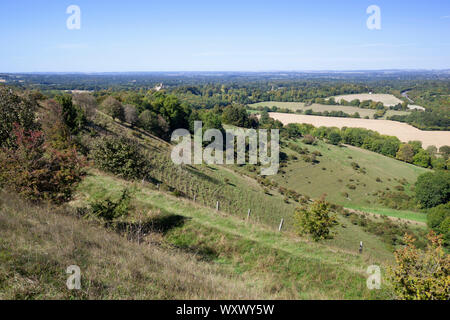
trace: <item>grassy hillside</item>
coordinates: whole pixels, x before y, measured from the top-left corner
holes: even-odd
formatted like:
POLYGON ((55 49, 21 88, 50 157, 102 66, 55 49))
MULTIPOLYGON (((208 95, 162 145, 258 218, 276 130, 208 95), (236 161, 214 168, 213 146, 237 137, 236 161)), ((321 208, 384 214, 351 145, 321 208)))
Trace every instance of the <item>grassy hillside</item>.
POLYGON ((270 225, 276 226, 287 213, 293 212, 295 205, 291 203, 285 203, 282 196, 277 192, 273 192, 269 195, 265 194, 263 189, 255 180, 240 174, 235 173, 232 166, 186 165, 180 166, 174 165, 170 157, 171 147, 168 143, 162 141, 144 132, 129 128, 125 125, 113 121, 108 117, 100 113, 98 121, 104 128, 100 134, 121 134, 137 140, 141 145, 151 163, 151 177, 155 180, 152 184, 159 185, 162 191, 178 191, 185 197, 191 199, 196 198, 197 202, 214 209, 218 200, 222 210, 241 217, 246 217, 249 208, 254 212, 258 212, 261 221, 270 225))
MULTIPOLYGON (((360 256, 356 250, 346 250, 333 242, 317 244, 288 233, 280 233, 257 223, 250 222, 144 187, 139 188, 137 192, 135 201, 145 234, 138 244, 130 233, 108 230, 95 220, 81 218, 75 214, 76 210, 66 210, 43 206, 38 207, 27 203, 10 194, 1 193, 0 223, 2 234, 0 241, 0 298, 41 299, 178 299, 189 298, 220 299, 373 299, 390 297, 387 289, 379 291, 369 291, 365 284, 366 278, 365 269, 372 264, 384 266, 391 260, 389 254, 375 237, 365 234, 366 252, 360 256), (66 278, 65 269, 72 264, 80 266, 82 274, 82 291, 68 291, 65 286, 66 278)), ((97 192, 101 182, 113 198, 122 187, 133 185, 128 182, 94 171, 80 187, 79 196, 72 206, 80 206, 101 195, 97 192)), ((134 225, 138 216, 136 212, 123 220, 122 224, 134 225)), ((363 233, 359 230, 354 230, 359 240, 363 233)))
MULTIPOLYGON (((98 113, 96 131, 82 142, 87 146, 100 135, 124 135, 137 140, 151 161, 151 181, 127 181, 95 169, 90 169, 80 185, 68 209, 32 206, 8 194, 1 194, 0 226, 3 235, 0 241, 0 298, 109 299, 114 298, 161 299, 182 298, 227 299, 377 299, 391 297, 388 285, 381 290, 369 291, 366 286, 366 270, 369 265, 380 265, 383 271, 393 262, 392 247, 379 236, 369 232, 346 216, 338 215, 339 225, 334 228, 335 238, 317 243, 293 233, 292 212, 298 204, 273 189, 263 188, 244 167, 230 166, 174 166, 169 157, 170 145, 155 137, 113 121, 102 113, 98 113), (125 187, 132 190, 134 210, 105 229, 105 223, 87 215, 92 201, 118 198, 125 187), (71 264, 80 265, 82 272, 82 290, 73 292, 65 289, 65 269, 71 264), (285 218, 285 227, 281 233, 276 230, 281 218, 285 218), (364 254, 358 254, 359 241, 364 241, 364 254), (248 207, 252 209, 250 219, 246 220, 248 207), (220 201, 220 211, 215 210, 216 201, 220 201), (137 235, 137 225, 142 232, 137 235)), ((380 161, 380 156, 354 148, 339 148, 320 143, 307 148, 321 152, 320 163, 303 168, 304 160, 291 160, 279 175, 272 178, 316 198, 328 190, 331 200, 341 204, 338 188, 327 182, 340 177, 351 176, 372 185, 396 185, 395 177, 401 176, 411 184, 421 169, 389 159, 362 174, 352 172, 349 156, 356 157, 363 168, 380 161), (308 173, 305 185, 297 184, 301 180, 292 175, 308 173), (384 182, 368 182, 379 175, 384 182), (322 184, 312 187, 312 180, 320 179, 322 184)), ((364 205, 364 195, 355 192, 351 204, 364 205)), ((289 155, 295 152, 284 148, 289 155)))
MULTIPOLYGON (((302 161, 291 161, 281 174, 277 175, 273 180, 296 190, 301 193, 309 193, 313 198, 325 193, 330 201, 347 207, 358 206, 368 208, 379 208, 377 191, 394 191, 398 188, 404 188, 406 193, 412 194, 411 187, 415 182, 418 176, 428 170, 402 162, 375 153, 350 146, 338 146, 330 145, 320 141, 315 145, 306 145, 301 142, 297 141, 293 144, 308 148, 312 152, 317 151, 323 156, 317 157, 318 163, 314 163, 302 161), (356 163, 360 168, 355 167, 356 163)), ((296 152, 286 148, 287 152, 293 154, 296 152)))
POLYGON ((244 276, 229 272, 219 265, 206 263, 198 259, 196 255, 184 253, 179 250, 163 248, 156 244, 137 245, 116 233, 108 231, 98 224, 80 219, 67 211, 50 207, 31 205, 12 195, 1 192, 0 197, 0 231, 2 235, 0 239, 0 299, 197 299, 205 299, 276 298, 276 294, 264 293, 260 286, 247 286, 249 282, 244 276), (69 291, 65 286, 68 276, 65 272, 67 267, 74 264, 80 266, 82 290, 69 291))
MULTIPOLYGON (((423 222, 427 221, 426 216, 422 213, 389 209, 380 204, 380 196, 378 192, 387 191, 394 192, 402 188, 406 194, 413 195, 412 188, 418 176, 428 170, 389 158, 373 152, 350 146, 335 146, 318 141, 316 145, 308 145, 298 140, 289 142, 299 147, 308 149, 311 154, 315 152, 321 156, 316 157, 315 163, 285 145, 282 149, 290 158, 285 167, 281 168, 278 174, 267 179, 275 181, 278 185, 295 191, 301 194, 316 198, 326 194, 326 198, 331 202, 350 208, 423 222)), ((244 167, 238 171, 245 172, 244 167)))
MULTIPOLYGON (((378 201, 377 191, 394 191, 401 185, 407 194, 412 194, 411 187, 419 175, 428 170, 415 166, 365 150, 349 146, 333 146, 319 141, 316 145, 307 145, 299 141, 293 141, 295 145, 323 154, 317 158, 319 163, 305 162, 298 153, 285 146, 281 149, 289 155, 297 157, 297 160, 289 160, 286 168, 281 168, 278 174, 267 179, 275 181, 280 185, 304 195, 317 198, 326 193, 328 201, 350 208, 423 222, 426 217, 420 213, 383 208, 378 201), (351 163, 357 163, 362 170, 354 170, 351 163)), ((215 208, 217 200, 222 210, 241 217, 246 217, 248 209, 258 213, 257 218, 261 222, 277 227, 281 218, 289 220, 292 212, 298 204, 293 201, 286 202, 284 196, 278 192, 276 188, 268 191, 255 181, 256 173, 247 171, 247 166, 211 166, 205 165, 175 166, 170 159, 170 144, 146 133, 113 121, 109 117, 99 113, 98 117, 107 134, 122 134, 139 141, 152 163, 151 175, 158 180, 162 190, 178 190, 187 198, 192 199, 196 197, 198 203, 215 208)))
POLYGON ((313 242, 306 238, 300 238, 288 231, 280 233, 274 228, 258 221, 258 214, 252 215, 249 221, 221 211, 205 207, 190 200, 175 197, 154 189, 152 185, 128 182, 93 170, 80 186, 78 195, 72 205, 76 207, 84 207, 90 202, 104 198, 106 194, 117 198, 125 186, 134 190, 136 213, 124 219, 132 223, 140 219, 152 230, 160 233, 148 233, 145 241, 162 243, 163 248, 168 245, 193 254, 203 261, 222 266, 235 275, 241 275, 248 279, 252 279, 248 285, 253 286, 258 283, 266 290, 282 298, 293 299, 327 299, 331 298, 342 299, 377 298, 383 297, 388 292, 369 292, 365 286, 365 269, 372 264, 384 266, 392 262, 392 255, 385 244, 376 237, 363 231, 344 219, 340 219, 343 226, 338 227, 336 238, 319 244, 313 242), (357 253, 358 244, 362 239, 365 243, 367 251, 362 256, 357 253))

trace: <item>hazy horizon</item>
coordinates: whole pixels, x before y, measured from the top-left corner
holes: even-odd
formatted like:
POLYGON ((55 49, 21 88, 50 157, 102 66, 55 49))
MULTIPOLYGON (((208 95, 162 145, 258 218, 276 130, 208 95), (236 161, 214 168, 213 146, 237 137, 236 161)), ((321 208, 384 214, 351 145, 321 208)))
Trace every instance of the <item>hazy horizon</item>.
POLYGON ((253 72, 343 71, 409 69, 441 70, 450 68, 450 41, 446 41, 450 32, 450 3, 434 0, 426 2, 418 1, 363 1, 351 0, 344 3, 328 0, 320 0, 315 2, 286 0, 276 1, 231 1, 221 3, 199 0, 187 2, 177 0, 162 2, 135 0, 118 2, 77 0, 73 1, 25 0, 0 3, 0 33, 5 44, 0 53, 0 71, 6 73, 61 72, 65 73, 142 72, 253 72), (374 14, 373 7, 379 8, 379 17, 373 21, 374 14))
POLYGON ((344 69, 304 70, 171 70, 159 70, 147 71, 143 70, 139 71, 66 71, 26 71, 4 72, 0 70, 0 74, 88 74, 134 74, 157 73, 197 73, 201 74, 210 73, 366 73, 389 72, 450 72, 450 68, 436 69, 406 69, 344 69))

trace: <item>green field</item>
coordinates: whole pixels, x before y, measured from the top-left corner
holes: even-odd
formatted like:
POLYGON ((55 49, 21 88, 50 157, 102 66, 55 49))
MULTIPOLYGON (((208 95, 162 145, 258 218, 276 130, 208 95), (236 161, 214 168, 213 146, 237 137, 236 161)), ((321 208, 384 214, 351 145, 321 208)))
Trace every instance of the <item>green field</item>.
POLYGON ((352 209, 375 214, 382 215, 390 217, 404 219, 419 222, 423 225, 427 223, 427 217, 425 213, 411 211, 403 210, 396 210, 388 208, 384 208, 364 207, 359 206, 350 204, 347 204, 346 207, 352 209))
POLYGON ((315 145, 308 145, 297 141, 292 143, 307 149, 311 152, 320 152, 321 156, 317 157, 318 163, 312 163, 303 160, 301 155, 287 147, 281 148, 285 153, 291 156, 297 157, 297 160, 289 160, 286 166, 280 169, 277 175, 269 178, 284 187, 313 198, 317 198, 325 194, 329 201, 343 206, 368 212, 402 218, 425 223, 426 216, 421 213, 402 211, 385 208, 380 204, 378 191, 394 191, 401 186, 408 195, 412 196, 411 186, 415 183, 418 176, 428 170, 389 158, 376 153, 350 146, 333 146, 320 141, 315 145), (354 170, 352 163, 356 163, 360 169, 354 170))
MULTIPOLYGON (((376 110, 370 109, 365 109, 356 107, 348 106, 332 105, 312 104, 308 106, 305 106, 305 103, 297 102, 283 102, 270 101, 266 102, 261 102, 253 104, 248 105, 249 108, 254 110, 260 107, 270 107, 276 106, 277 108, 288 109, 294 112, 301 109, 304 113, 305 110, 311 109, 315 112, 334 111, 341 111, 348 114, 352 115, 357 112, 359 113, 361 118, 368 116, 369 118, 373 118, 373 116, 376 112, 376 110)), ((389 116, 398 115, 406 115, 410 112, 404 111, 388 110, 383 118, 383 119, 389 116)))
MULTIPOLYGON (((352 205, 358 205, 366 207, 380 207, 376 202, 377 197, 372 194, 377 191, 395 190, 396 186, 402 185, 399 179, 405 179, 407 184, 403 186, 407 193, 410 186, 415 183, 418 176, 428 170, 386 157, 376 153, 349 146, 335 146, 320 142, 314 146, 306 145, 301 142, 293 142, 300 146, 308 148, 311 152, 318 151, 323 155, 318 158, 319 163, 315 164, 303 161, 290 161, 284 170, 273 178, 282 185, 313 197, 319 197, 323 194, 327 194, 327 198, 332 202, 345 206, 352 205), (353 169, 352 164, 354 161, 366 173, 353 169), (350 189, 348 185, 354 185, 356 189, 350 189), (348 197, 342 194, 346 192, 348 197)), ((287 148, 286 153, 295 154, 295 152, 287 148)))

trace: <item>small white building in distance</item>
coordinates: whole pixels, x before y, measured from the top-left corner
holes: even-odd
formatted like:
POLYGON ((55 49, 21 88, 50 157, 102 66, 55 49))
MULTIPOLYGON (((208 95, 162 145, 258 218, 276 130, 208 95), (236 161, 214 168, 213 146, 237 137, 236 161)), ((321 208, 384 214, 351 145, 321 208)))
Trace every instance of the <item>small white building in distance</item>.
POLYGON ((155 86, 155 90, 158 91, 162 90, 164 87, 163 83, 161 83, 157 86, 155 86))

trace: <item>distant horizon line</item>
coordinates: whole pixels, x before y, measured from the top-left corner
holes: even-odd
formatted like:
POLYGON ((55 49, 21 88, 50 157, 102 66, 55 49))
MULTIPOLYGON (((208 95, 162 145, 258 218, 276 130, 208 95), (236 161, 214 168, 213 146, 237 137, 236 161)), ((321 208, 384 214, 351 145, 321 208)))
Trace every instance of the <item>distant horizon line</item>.
POLYGON ((381 69, 327 69, 319 70, 321 69, 289 70, 217 70, 174 70, 170 71, 166 70, 142 71, 20 71, 6 72, 0 71, 0 74, 132 74, 155 73, 336 73, 359 72, 436 72, 446 72, 450 71, 450 67, 448 68, 413 68, 381 69))

